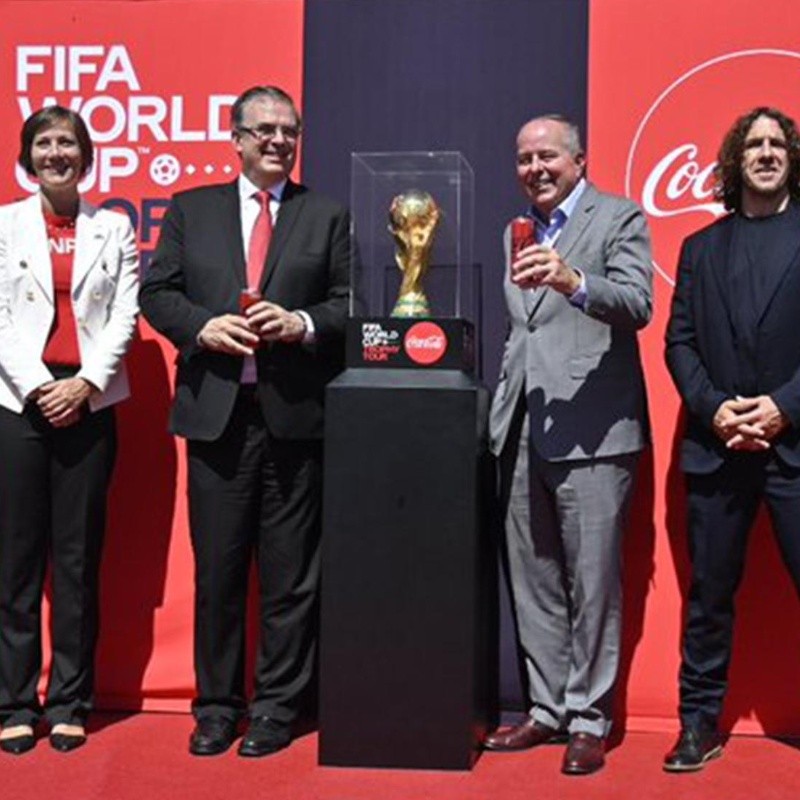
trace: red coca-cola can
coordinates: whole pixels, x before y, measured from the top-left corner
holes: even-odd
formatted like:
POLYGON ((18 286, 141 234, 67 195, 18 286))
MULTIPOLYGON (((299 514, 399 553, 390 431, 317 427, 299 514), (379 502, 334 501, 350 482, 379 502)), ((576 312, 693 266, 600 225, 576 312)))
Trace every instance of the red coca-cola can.
POLYGON ((529 217, 523 216, 517 216, 511 222, 511 262, 515 262, 521 250, 535 243, 535 225, 534 220, 529 217))
POLYGON ((246 309, 263 299, 260 293, 256 288, 245 288, 240 292, 239 301, 239 309, 241 314, 245 313, 246 309))
MULTIPOLYGON (((249 287, 241 290, 239 297, 239 309, 241 314, 245 315, 246 309, 263 299, 260 293, 256 288, 249 287)), ((258 344, 253 345, 254 349, 260 345, 258 344)))

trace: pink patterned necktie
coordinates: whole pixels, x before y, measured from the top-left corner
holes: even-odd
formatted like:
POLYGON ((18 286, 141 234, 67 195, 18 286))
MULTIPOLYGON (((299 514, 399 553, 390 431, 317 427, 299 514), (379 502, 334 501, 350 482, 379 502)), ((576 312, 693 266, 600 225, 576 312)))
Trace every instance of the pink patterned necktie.
POLYGON ((253 195, 259 202, 261 207, 250 237, 247 259, 247 274, 248 288, 257 289, 261 281, 272 232, 272 223, 269 206, 270 193, 266 191, 259 191, 253 195))

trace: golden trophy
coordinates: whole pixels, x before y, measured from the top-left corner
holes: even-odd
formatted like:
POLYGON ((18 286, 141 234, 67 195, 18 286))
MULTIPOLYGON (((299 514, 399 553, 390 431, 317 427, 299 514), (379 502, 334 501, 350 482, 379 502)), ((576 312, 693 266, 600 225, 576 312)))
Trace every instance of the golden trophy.
POLYGON ((430 254, 435 232, 441 216, 440 209, 430 194, 421 190, 413 189, 394 197, 390 207, 388 228, 396 242, 395 260, 403 276, 397 300, 391 315, 395 317, 430 317, 430 306, 422 285, 423 278, 428 268, 430 254))

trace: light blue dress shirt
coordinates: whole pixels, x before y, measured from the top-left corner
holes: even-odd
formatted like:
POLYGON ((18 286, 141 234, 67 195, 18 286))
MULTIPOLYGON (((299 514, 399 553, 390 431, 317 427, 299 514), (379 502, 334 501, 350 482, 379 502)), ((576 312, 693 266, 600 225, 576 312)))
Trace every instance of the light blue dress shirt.
MULTIPOLYGON (((545 217, 540 211, 531 206, 528 213, 535 223, 535 240, 537 244, 554 247, 563 229, 575 208, 586 187, 586 180, 582 177, 570 193, 552 212, 549 217, 545 217)), ((582 310, 585 309, 587 294, 585 275, 579 270, 575 269, 581 280, 580 286, 566 299, 573 305, 582 310)))

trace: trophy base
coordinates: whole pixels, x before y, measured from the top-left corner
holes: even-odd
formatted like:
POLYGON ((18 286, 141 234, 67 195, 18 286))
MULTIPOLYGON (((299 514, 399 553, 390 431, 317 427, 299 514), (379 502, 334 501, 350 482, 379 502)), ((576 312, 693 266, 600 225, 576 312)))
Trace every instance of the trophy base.
POLYGON ((407 318, 431 317, 431 309, 427 298, 422 292, 411 292, 399 297, 395 305, 391 314, 392 317, 407 318))
POLYGON ((348 368, 399 368, 456 370, 472 375, 475 365, 475 343, 474 326, 468 321, 458 318, 428 318, 369 317, 350 319, 347 324, 346 335, 346 364, 348 368))

